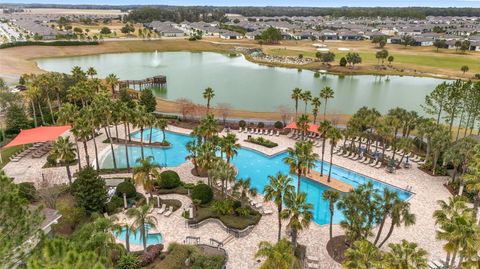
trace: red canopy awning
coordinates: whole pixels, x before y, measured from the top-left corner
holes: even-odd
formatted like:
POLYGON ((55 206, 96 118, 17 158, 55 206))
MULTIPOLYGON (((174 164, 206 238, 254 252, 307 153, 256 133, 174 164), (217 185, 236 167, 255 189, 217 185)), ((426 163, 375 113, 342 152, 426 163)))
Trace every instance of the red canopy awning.
MULTIPOLYGON (((315 124, 308 124, 309 128, 308 129, 309 132, 318 133, 318 128, 319 126, 315 124)), ((284 128, 287 129, 298 129, 296 123, 294 122, 290 123, 284 128)))
POLYGON ((21 130, 21 132, 8 144, 4 147, 10 147, 18 145, 30 144, 40 142, 54 141, 65 132, 69 130, 72 127, 67 125, 68 126, 43 126, 31 129, 25 130, 21 130))

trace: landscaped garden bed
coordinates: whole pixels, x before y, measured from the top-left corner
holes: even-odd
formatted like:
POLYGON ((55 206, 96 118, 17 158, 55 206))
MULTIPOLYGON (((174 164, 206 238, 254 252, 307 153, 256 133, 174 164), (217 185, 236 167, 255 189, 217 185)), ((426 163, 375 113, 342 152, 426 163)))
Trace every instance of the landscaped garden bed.
POLYGON ((244 141, 259 145, 269 148, 273 148, 277 146, 278 146, 278 144, 268 139, 261 137, 256 137, 258 138, 252 137, 250 137, 244 141))

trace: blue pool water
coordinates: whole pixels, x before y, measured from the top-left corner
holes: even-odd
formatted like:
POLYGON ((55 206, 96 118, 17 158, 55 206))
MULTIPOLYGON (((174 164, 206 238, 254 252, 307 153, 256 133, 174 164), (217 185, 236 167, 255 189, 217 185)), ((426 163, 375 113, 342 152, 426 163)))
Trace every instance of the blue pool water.
MULTIPOLYGON (((150 231, 150 226, 146 225, 147 239, 147 246, 156 244, 160 244, 163 243, 163 239, 161 235, 162 234, 148 234, 149 229, 150 231)), ((129 243, 131 244, 135 244, 142 245, 143 243, 143 239, 141 235, 140 229, 137 229, 134 233, 130 229, 129 238, 129 243)), ((120 231, 114 232, 114 236, 118 238, 119 240, 126 241, 126 228, 122 228, 121 233, 120 231)))
MULTIPOLYGON (((246 148, 242 148, 238 151, 238 155, 233 158, 232 162, 238 170, 238 178, 251 178, 252 187, 261 192, 268 183, 268 176, 281 172, 285 174, 289 174, 289 167, 283 163, 283 158, 288 154, 282 153, 272 156, 268 156, 256 151, 246 148)), ((166 132, 166 138, 172 145, 170 149, 150 148, 144 148, 145 156, 153 156, 155 162, 163 166, 175 167, 185 162, 185 156, 188 154, 185 145, 192 137, 171 132, 166 132)), ((322 200, 322 194, 328 187, 306 178, 301 178, 301 190, 307 193, 307 200, 314 205, 314 221, 319 224, 328 224, 330 215, 328 202, 322 200)), ((398 193, 399 197, 404 200, 408 199, 412 194, 406 191, 357 173, 339 166, 333 165, 332 170, 332 177, 345 182, 355 187, 368 182, 372 182, 375 188, 381 191, 385 188, 387 188, 398 193)), ((131 166, 136 166, 136 160, 141 156, 140 147, 132 145, 129 149, 129 161, 131 166)), ((116 158, 118 167, 126 167, 125 154, 125 147, 121 146, 115 149, 116 158)), ((112 168, 113 166, 111 153, 109 154, 102 163, 102 168, 112 168)), ((152 141, 161 141, 163 136, 161 131, 154 129, 152 137, 152 141)), ((340 212, 336 211, 333 222, 338 224, 343 218, 340 212)), ((324 173, 328 173, 329 164, 325 162, 323 167, 324 173)), ((296 176, 292 176, 292 183, 297 187, 297 180, 296 176)), ((144 131, 144 139, 148 139, 149 135, 149 131, 144 131)), ((320 172, 320 162, 318 160, 317 167, 313 169, 320 172)), ((132 137, 139 138, 141 133, 135 132, 132 137)))

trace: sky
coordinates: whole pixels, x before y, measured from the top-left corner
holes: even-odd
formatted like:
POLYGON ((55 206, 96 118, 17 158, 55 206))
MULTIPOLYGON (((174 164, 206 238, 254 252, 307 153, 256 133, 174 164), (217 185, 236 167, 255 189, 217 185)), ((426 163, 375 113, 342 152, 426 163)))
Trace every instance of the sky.
POLYGON ((296 6, 319 7, 357 6, 368 7, 375 6, 394 7, 416 6, 439 7, 480 7, 480 0, 398 0, 394 1, 390 0, 306 0, 264 0, 260 1, 256 0, 171 0, 86 0, 0 0, 0 3, 21 3, 64 4, 86 4, 109 5, 150 5, 154 4, 173 5, 201 5, 224 6, 296 6))

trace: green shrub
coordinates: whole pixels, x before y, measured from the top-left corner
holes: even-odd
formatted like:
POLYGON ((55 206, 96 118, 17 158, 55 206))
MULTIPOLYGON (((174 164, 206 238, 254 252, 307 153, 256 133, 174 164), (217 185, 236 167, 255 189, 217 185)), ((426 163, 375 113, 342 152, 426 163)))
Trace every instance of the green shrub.
POLYGON ((239 123, 239 127, 245 128, 244 127, 246 126, 246 122, 244 120, 240 120, 239 123))
POLYGON ((137 257, 132 255, 124 255, 122 256, 121 256, 117 264, 117 268, 120 269, 135 269, 138 267, 139 263, 139 261, 137 257))
POLYGON ((340 66, 345 67, 347 65, 347 61, 345 57, 342 57, 340 60, 340 66))
POLYGON ((189 257, 194 250, 193 246, 182 245, 175 243, 171 243, 168 248, 168 253, 165 258, 165 259, 158 263, 155 268, 158 269, 179 269, 184 268, 185 264, 185 260, 189 257))
POLYGON ((277 121, 274 123, 274 127, 278 129, 282 129, 284 126, 282 122, 281 121, 277 121))
POLYGON ((123 197, 124 192, 128 198, 134 198, 136 194, 136 189, 133 183, 132 183, 128 181, 124 181, 119 184, 116 189, 116 195, 123 197))
POLYGON ((175 171, 168 170, 166 171, 165 171, 160 174, 160 178, 158 184, 159 188, 164 189, 172 189, 177 187, 181 185, 180 177, 179 176, 175 171))
POLYGON ((96 41, 54 41, 50 42, 34 41, 21 41, 23 42, 5 43, 0 45, 0 49, 15 47, 20 46, 31 46, 35 45, 36 46, 70 46, 91 45, 97 45, 100 43, 96 41))
POLYGON ((19 190, 19 196, 29 201, 30 203, 36 201, 38 197, 37 196, 36 188, 32 182, 23 182, 18 184, 19 190))
POLYGON ((224 257, 222 256, 207 256, 201 255, 196 257, 191 267, 191 269, 220 269, 222 266, 224 262, 224 257))
POLYGON ((124 203, 123 198, 122 198, 118 196, 113 196, 110 201, 111 202, 106 203, 105 208, 106 212, 110 215, 116 213, 116 212, 118 208, 122 208, 124 205, 124 203))
POLYGON ((262 122, 258 122, 257 127, 260 128, 264 128, 265 124, 262 122))
POLYGON ((201 204, 206 204, 210 202, 213 198, 213 192, 211 188, 207 185, 203 183, 200 183, 193 188, 192 193, 192 200, 200 200, 201 202, 201 204))
POLYGON ((247 139, 247 141, 252 143, 267 147, 268 148, 272 148, 278 146, 278 144, 267 139, 263 137, 259 137, 255 138, 256 137, 251 137, 247 139))
POLYGON ((81 207, 90 213, 95 212, 101 212, 104 208, 105 203, 107 199, 107 193, 105 180, 97 174, 97 172, 91 167, 87 166, 81 170, 78 174, 77 178, 72 185, 71 192, 75 199, 77 206, 81 207))

